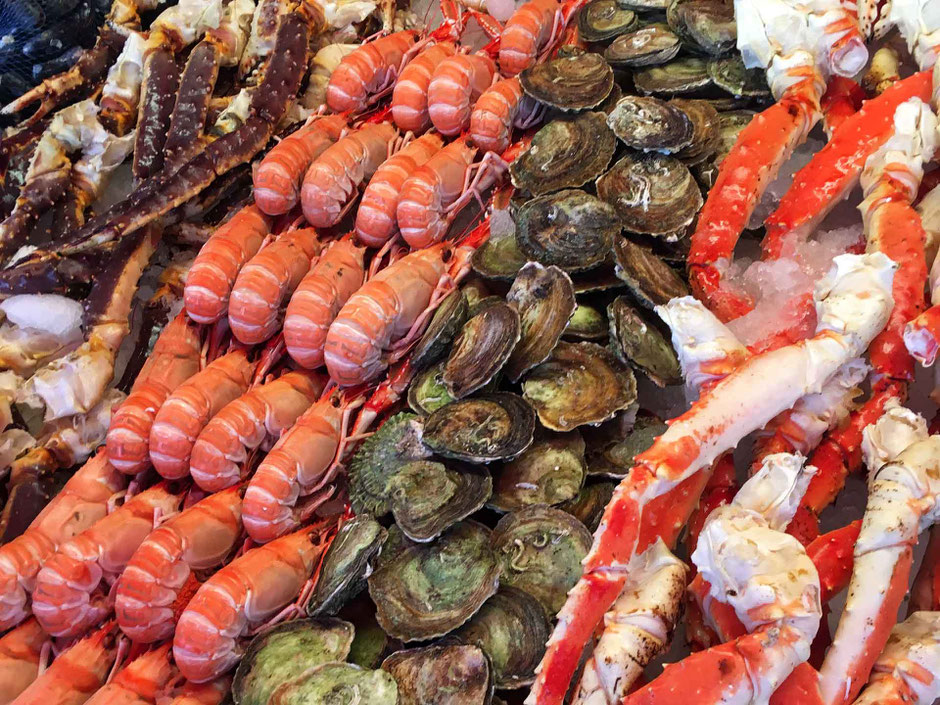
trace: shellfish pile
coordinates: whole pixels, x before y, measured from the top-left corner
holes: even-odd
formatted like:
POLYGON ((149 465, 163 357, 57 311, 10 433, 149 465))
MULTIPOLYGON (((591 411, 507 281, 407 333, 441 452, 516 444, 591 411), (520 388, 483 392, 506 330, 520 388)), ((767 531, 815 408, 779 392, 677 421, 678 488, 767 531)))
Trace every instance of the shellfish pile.
POLYGON ((917 366, 932 366, 940 346, 940 168, 940 19, 931 0, 843 3, 836 0, 442 0, 427 12, 387 0, 114 0, 92 46, 1 110, 11 123, 0 141, 0 463, 7 478, 0 528, 0 705, 102 705, 121 698, 145 705, 272 705, 277 702, 394 705, 753 703, 930 703, 940 696, 940 437, 912 401, 917 366), (763 224, 753 214, 795 150, 808 159, 763 224), (867 486, 867 501, 841 523, 829 509, 848 483, 867 486), (746 249, 762 236, 758 262, 732 261, 741 234, 746 249), (810 155, 802 147, 818 124, 827 144, 810 155), (833 213, 854 226, 832 238, 833 213), (922 559, 914 546, 928 528, 933 533, 922 559))

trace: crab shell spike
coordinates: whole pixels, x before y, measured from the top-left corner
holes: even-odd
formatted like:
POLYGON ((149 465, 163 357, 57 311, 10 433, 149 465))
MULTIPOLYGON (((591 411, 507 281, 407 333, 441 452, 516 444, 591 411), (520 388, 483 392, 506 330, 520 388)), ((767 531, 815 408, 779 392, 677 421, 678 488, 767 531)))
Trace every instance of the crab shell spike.
POLYGON ((772 529, 783 531, 792 519, 796 512, 812 477, 817 473, 817 467, 805 465, 806 458, 800 454, 788 453, 775 453, 765 457, 759 470, 739 489, 732 502, 736 506, 759 513, 772 529))
POLYGON ((668 648, 672 632, 681 613, 689 570, 687 565, 673 554, 662 540, 658 539, 643 553, 637 556, 626 570, 629 577, 620 595, 604 618, 605 629, 586 664, 572 705, 605 705, 621 701, 642 673, 645 666, 668 648))
POLYGON ((897 400, 893 399, 886 402, 884 414, 877 420, 863 429, 861 447, 866 466, 869 468, 869 483, 873 479, 875 474, 884 464, 893 460, 906 448, 919 441, 926 439, 929 435, 927 422, 921 415, 903 407, 897 400))
POLYGON ((677 352, 688 392, 696 394, 708 383, 722 378, 748 354, 746 349, 728 328, 697 299, 691 296, 672 298, 667 304, 655 307, 656 312, 671 330, 673 346, 677 352))
POLYGON ((867 158, 860 180, 866 198, 859 207, 866 222, 881 200, 876 190, 879 183, 885 178, 898 189, 902 184, 909 201, 914 201, 924 172, 924 163, 931 161, 940 141, 937 118, 927 104, 915 97, 900 104, 894 112, 894 133, 882 146, 867 158))
POLYGON ((897 26, 902 36, 906 41, 909 50, 920 68, 925 69, 935 65, 940 51, 940 14, 937 10, 936 0, 892 0, 889 4, 887 20, 889 26, 897 26))
POLYGON ((923 705, 935 702, 940 696, 940 639, 940 612, 920 611, 912 614, 903 622, 895 626, 887 643, 874 665, 868 685, 854 705, 878 705, 908 703, 923 705))

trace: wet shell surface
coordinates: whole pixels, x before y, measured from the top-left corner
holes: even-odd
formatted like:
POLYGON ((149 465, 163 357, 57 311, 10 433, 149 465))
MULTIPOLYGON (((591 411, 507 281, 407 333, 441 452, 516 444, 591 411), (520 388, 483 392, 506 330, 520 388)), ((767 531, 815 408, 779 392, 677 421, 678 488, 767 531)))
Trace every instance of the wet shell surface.
POLYGON ((538 131, 533 137, 530 147, 510 165, 510 173, 513 186, 537 196, 568 188, 576 188, 596 178, 606 169, 616 149, 616 138, 606 123, 606 115, 601 112, 589 112, 567 120, 554 120, 538 131))
POLYGON ((667 7, 667 22, 682 40, 685 45, 694 51, 712 56, 723 56, 734 49, 737 38, 737 30, 732 2, 718 0, 672 0, 667 7))
POLYGON ((578 29, 580 38, 587 42, 598 42, 607 40, 631 30, 637 25, 637 17, 633 11, 620 7, 615 0, 593 0, 581 10, 578 20, 578 29))
POLYGON ((426 420, 424 431, 424 443, 438 455, 474 463, 486 463, 496 460, 506 460, 516 457, 532 444, 535 425, 535 414, 531 406, 517 395, 505 392, 497 392, 457 401, 435 410, 426 420))
POLYGON ((382 669, 389 672, 397 681, 399 693, 399 705, 425 705, 430 702, 439 705, 481 705, 487 702, 493 689, 488 658, 477 645, 456 645, 435 646, 399 651, 392 654, 382 663, 382 669))
POLYGON ((760 69, 747 69, 739 54, 710 60, 707 69, 710 77, 716 85, 738 98, 752 98, 767 99, 771 98, 771 94, 764 71, 760 69))
POLYGON ((683 110, 676 106, 654 97, 626 96, 620 100, 607 119, 607 123, 618 138, 629 147, 643 151, 655 151, 671 154, 690 146, 693 140, 694 131, 691 118, 683 110))
POLYGON ((613 71, 600 54, 586 52, 584 54, 538 63, 522 72, 519 77, 522 88, 527 95, 541 103, 566 111, 578 111, 590 109, 600 105, 608 96, 612 89, 614 82, 613 71))
POLYGON ((425 332, 412 350, 410 356, 410 364, 416 369, 424 369, 442 358, 468 318, 469 306, 465 296, 460 290, 455 290, 442 301, 435 312, 425 332))
POLYGON ((487 505, 499 511, 507 512, 538 504, 553 505, 575 498, 580 490, 585 476, 585 443, 579 432, 575 431, 565 434, 555 434, 544 440, 537 441, 519 457, 503 465, 496 475, 494 491, 487 505))
POLYGON ((520 339, 521 332, 519 311, 504 301, 488 307, 467 321, 454 344, 444 366, 443 381, 450 395, 456 399, 462 399, 483 387, 500 371, 510 358, 520 339))
POLYGON ((343 524, 325 555, 316 587, 307 606, 307 613, 312 616, 333 616, 351 599, 360 593, 366 586, 366 577, 371 573, 373 564, 387 536, 387 531, 368 514, 361 514, 343 524))
POLYGON ((662 333, 623 297, 617 297, 608 308, 608 318, 610 322, 610 337, 613 350, 626 362, 641 370, 658 386, 681 383, 682 377, 678 359, 671 344, 662 333))
POLYGON ((685 282, 675 270, 654 254, 650 248, 635 243, 625 238, 620 238, 615 245, 615 257, 617 262, 616 275, 625 282, 637 301, 649 308, 668 303, 670 299, 688 295, 689 291, 685 282))
POLYGON ((427 415, 439 408, 456 400, 449 393, 443 381, 444 362, 442 361, 424 370, 417 375, 409 387, 408 396, 408 402, 411 409, 420 415, 427 415))
POLYGON ((663 64, 675 58, 681 47, 679 37, 665 24, 655 23, 626 34, 619 35, 604 51, 604 58, 614 67, 636 68, 663 64))
POLYGON ((633 74, 634 84, 638 90, 645 94, 652 94, 668 96, 695 94, 713 84, 708 72, 708 63, 704 58, 688 56, 677 58, 663 65, 651 66, 637 69, 633 74))

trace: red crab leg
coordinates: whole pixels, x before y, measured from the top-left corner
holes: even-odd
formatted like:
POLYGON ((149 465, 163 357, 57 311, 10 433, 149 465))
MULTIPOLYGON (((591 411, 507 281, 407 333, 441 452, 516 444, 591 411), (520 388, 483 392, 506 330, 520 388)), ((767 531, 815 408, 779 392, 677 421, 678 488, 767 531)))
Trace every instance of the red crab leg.
POLYGON ((860 109, 865 99, 865 93, 855 81, 841 76, 833 76, 830 80, 826 92, 823 96, 820 104, 824 119, 824 126, 827 134, 830 138, 840 127, 843 123, 860 109))

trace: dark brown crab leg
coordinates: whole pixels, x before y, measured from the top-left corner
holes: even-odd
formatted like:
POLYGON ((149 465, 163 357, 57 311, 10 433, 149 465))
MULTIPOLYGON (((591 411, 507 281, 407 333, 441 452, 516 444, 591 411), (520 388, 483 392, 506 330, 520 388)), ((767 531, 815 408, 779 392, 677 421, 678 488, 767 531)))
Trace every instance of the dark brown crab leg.
POLYGON ((164 168, 174 171, 197 153, 200 147, 200 137, 204 131, 206 119, 214 87, 218 76, 220 52, 218 46, 212 41, 205 39, 198 44, 191 53, 182 74, 178 93, 171 119, 169 133, 165 145, 164 168))
POLYGON ((140 183, 161 170, 164 164, 164 149, 174 105, 174 98, 179 88, 179 71, 172 52, 164 47, 159 47, 148 54, 145 58, 132 170, 136 181, 140 183))
MULTIPOLYGON (((33 134, 31 139, 21 144, 16 152, 8 157, 3 172, 3 180, 0 186, 0 218, 5 219, 12 211, 22 188, 26 181, 26 176, 40 137, 41 133, 33 134)), ((44 125, 41 121, 38 125, 44 125)))

